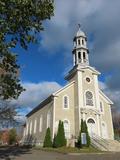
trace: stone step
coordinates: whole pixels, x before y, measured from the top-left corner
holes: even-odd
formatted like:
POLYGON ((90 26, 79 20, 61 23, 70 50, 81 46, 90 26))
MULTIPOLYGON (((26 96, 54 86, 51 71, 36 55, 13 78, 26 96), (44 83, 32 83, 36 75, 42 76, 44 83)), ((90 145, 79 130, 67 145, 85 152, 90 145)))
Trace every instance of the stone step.
POLYGON ((97 148, 101 150, 102 151, 112 151, 116 152, 120 151, 120 143, 119 142, 115 140, 111 140, 99 138, 97 137, 98 138, 93 137, 95 138, 91 138, 92 145, 97 148))

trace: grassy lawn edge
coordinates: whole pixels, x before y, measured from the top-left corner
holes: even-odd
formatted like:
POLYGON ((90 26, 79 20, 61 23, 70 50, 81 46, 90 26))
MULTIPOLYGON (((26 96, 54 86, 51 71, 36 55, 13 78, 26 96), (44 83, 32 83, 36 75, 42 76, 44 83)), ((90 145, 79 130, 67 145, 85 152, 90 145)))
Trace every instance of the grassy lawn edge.
POLYGON ((89 148, 85 147, 79 149, 77 148, 67 147, 53 148, 45 148, 37 146, 33 148, 35 149, 49 152, 55 152, 67 154, 68 153, 104 153, 102 151, 98 150, 95 148, 91 146, 89 148))

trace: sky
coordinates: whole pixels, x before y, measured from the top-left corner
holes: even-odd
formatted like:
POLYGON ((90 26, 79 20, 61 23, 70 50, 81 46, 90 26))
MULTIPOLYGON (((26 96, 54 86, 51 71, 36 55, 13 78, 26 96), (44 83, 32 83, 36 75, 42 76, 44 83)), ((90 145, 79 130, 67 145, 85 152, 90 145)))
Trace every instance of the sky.
POLYGON ((20 76, 22 85, 26 88, 26 91, 21 94, 17 101, 13 101, 21 107, 21 113, 25 114, 37 105, 45 98, 49 95, 57 90, 66 84, 64 77, 68 71, 72 68, 72 52, 73 44, 72 40, 77 31, 78 27, 78 23, 80 23, 82 30, 86 33, 88 40, 88 47, 90 52, 89 56, 90 60, 90 65, 94 67, 103 74, 99 78, 99 84, 101 88, 109 97, 114 103, 116 109, 120 110, 120 45, 120 21, 119 17, 120 13, 120 1, 118 0, 79 0, 55 0, 54 7, 55 8, 54 15, 51 19, 43 22, 44 29, 45 30, 38 35, 39 39, 39 43, 36 45, 30 45, 28 50, 26 51, 20 48, 16 48, 16 52, 18 53, 18 62, 21 66, 21 72, 20 76))

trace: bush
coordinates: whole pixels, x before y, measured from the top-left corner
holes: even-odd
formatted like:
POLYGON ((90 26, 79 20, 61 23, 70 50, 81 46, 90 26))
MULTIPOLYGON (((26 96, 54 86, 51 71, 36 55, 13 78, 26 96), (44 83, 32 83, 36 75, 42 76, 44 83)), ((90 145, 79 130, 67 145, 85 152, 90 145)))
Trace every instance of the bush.
POLYGON ((91 143, 90 136, 89 135, 88 128, 85 120, 84 123, 84 124, 86 136, 87 143, 86 146, 89 147, 91 143))
POLYGON ((14 128, 10 130, 9 133, 9 144, 13 144, 17 142, 17 137, 16 130, 14 128))
POLYGON ((90 136, 89 135, 88 128, 85 120, 84 122, 82 118, 81 120, 81 130, 80 130, 77 142, 77 147, 80 148, 83 146, 85 146, 89 147, 91 143, 90 136), (86 133, 86 138, 87 144, 86 145, 82 145, 81 142, 81 133, 86 133))
POLYGON ((50 128, 47 128, 45 137, 43 147, 52 147, 52 143, 51 136, 50 128))
POLYGON ((56 137, 57 137, 55 133, 53 141, 53 148, 56 148, 57 146, 56 141, 56 137))
POLYGON ((66 140, 64 130, 64 126, 62 121, 59 121, 58 130, 57 134, 54 138, 53 144, 54 142, 54 147, 59 147, 66 146, 66 140))

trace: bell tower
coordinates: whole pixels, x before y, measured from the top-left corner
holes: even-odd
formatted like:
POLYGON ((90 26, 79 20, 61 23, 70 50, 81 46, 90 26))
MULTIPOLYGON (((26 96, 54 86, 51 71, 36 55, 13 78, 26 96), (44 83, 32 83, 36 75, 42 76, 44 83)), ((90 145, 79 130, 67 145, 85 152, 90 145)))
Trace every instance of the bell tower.
POLYGON ((76 65, 83 66, 88 66, 89 64, 89 55, 88 57, 89 51, 87 47, 87 38, 85 34, 81 29, 80 23, 78 26, 79 26, 78 30, 73 40, 74 47, 73 49, 73 53, 72 51, 73 55, 73 65, 76 66, 76 65))

